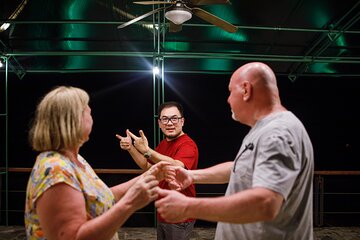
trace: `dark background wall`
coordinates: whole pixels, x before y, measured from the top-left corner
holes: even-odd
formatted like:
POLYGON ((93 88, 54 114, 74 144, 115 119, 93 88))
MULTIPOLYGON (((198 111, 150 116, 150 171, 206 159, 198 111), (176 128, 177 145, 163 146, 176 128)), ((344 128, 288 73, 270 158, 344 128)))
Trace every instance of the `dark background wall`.
MULTIPOLYGON (((138 168, 128 154, 120 149, 115 133, 124 134, 127 128, 136 133, 142 128, 153 146, 153 98, 152 75, 141 73, 42 74, 28 73, 23 79, 19 79, 13 74, 9 74, 8 88, 9 120, 9 167, 32 167, 36 156, 31 150, 27 141, 29 123, 33 116, 35 108, 41 96, 57 85, 70 85, 84 88, 91 96, 90 104, 94 121, 93 130, 89 141, 82 147, 80 152, 94 168, 138 168)), ((294 83, 284 76, 277 76, 283 105, 296 114, 303 122, 312 140, 315 152, 315 170, 360 170, 360 163, 357 150, 360 149, 359 130, 360 115, 359 110, 360 87, 356 78, 299 78, 294 83)), ((227 104, 229 75, 171 74, 166 74, 165 100, 174 100, 182 103, 185 109, 185 130, 197 143, 200 151, 199 168, 205 168, 224 161, 233 160, 249 128, 232 120, 229 105, 227 104)), ((10 192, 9 196, 10 224, 22 224, 25 190, 28 174, 22 173, 10 173, 9 178, 10 192)), ((360 198, 355 195, 350 199, 346 196, 328 197, 329 206, 335 207, 339 211, 347 211, 360 212, 353 202, 359 202, 360 198), (342 209, 340 202, 345 203, 342 209)), ((326 189, 345 190, 359 192, 358 184, 353 184, 360 179, 354 177, 337 179, 333 177, 326 189)), ((142 210, 149 214, 134 216, 126 223, 129 225, 152 225, 154 217, 151 213, 154 209, 151 205, 142 210)), ((214 186, 197 186, 200 196, 223 194, 226 185, 214 186)), ((348 221, 348 224, 359 224, 359 214, 350 214, 356 220, 349 220, 349 214, 340 216, 328 217, 328 222, 339 225, 348 221)), ((129 179, 133 176, 100 175, 110 185, 129 179)), ((1 110, 4 111, 4 73, 0 73, 1 89, 1 110)), ((1 117, 1 146, 4 146, 4 121, 1 117)), ((4 155, 4 147, 0 148, 2 160, 4 155)), ((2 199, 4 199, 4 191, 2 187, 2 199)), ((4 205, 1 209, 3 218, 4 205)))

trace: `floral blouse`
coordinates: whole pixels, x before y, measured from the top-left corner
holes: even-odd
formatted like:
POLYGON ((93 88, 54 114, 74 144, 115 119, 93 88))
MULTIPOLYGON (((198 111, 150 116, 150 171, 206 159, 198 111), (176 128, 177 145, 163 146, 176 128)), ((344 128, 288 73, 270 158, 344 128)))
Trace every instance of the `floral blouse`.
MULTIPOLYGON (((66 157, 57 152, 51 151, 40 153, 37 158, 28 181, 26 196, 25 216, 25 223, 27 239, 32 240, 46 239, 40 225, 39 218, 36 212, 36 201, 44 192, 52 186, 59 183, 64 183, 83 193, 85 201, 87 214, 89 219, 94 218, 102 214, 111 208, 115 203, 115 199, 113 194, 109 187, 98 177, 86 160, 79 155, 78 156, 79 161, 84 165, 84 168, 80 168, 66 157)), ((113 238, 113 240, 118 239, 117 233, 113 238)))

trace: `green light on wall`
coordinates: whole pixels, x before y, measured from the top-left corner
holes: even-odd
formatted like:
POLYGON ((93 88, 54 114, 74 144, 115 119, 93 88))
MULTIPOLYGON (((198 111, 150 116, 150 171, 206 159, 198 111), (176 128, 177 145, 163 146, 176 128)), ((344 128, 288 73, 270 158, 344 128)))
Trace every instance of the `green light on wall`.
MULTIPOLYGON (((66 38, 84 38, 89 37, 90 29, 89 30, 89 25, 83 24, 64 24, 63 27, 63 36, 66 38)), ((85 1, 71 1, 67 7, 65 8, 67 9, 65 13, 64 14, 64 18, 67 19, 82 19, 84 18, 85 10, 88 8, 86 7, 88 3, 85 1)), ((87 50, 87 45, 83 42, 85 41, 77 41, 69 40, 64 42, 64 46, 63 46, 65 50, 87 50)))
POLYGON ((345 38, 346 37, 342 34, 336 33, 329 33, 328 35, 331 41, 333 41, 335 45, 340 47, 342 48, 339 48, 337 56, 339 56, 347 52, 347 48, 346 50, 347 44, 345 38))
POLYGON ((232 65, 230 60, 226 59, 202 59, 201 62, 201 69, 203 69, 211 71, 231 71, 233 70, 232 65))
POLYGON ((203 7, 205 8, 203 9, 226 21, 232 23, 237 23, 239 22, 239 18, 234 12, 231 6, 223 5, 216 5, 211 6, 203 7))
MULTIPOLYGON (((234 13, 229 6, 209 6, 206 10, 213 14, 220 18, 221 18, 230 23, 238 23, 240 18, 236 15, 234 13)), ((248 37, 239 29, 236 33, 230 33, 217 27, 213 27, 209 32, 209 36, 218 38, 220 36, 221 38, 231 40, 231 41, 244 42, 248 41, 248 37)))
POLYGON ((338 46, 343 46, 343 47, 347 46, 345 38, 343 34, 341 34, 336 40, 337 47, 338 46))
POLYGON ((325 6, 315 1, 310 2, 311 6, 307 6, 309 10, 308 15, 313 23, 318 28, 322 28, 327 25, 330 19, 329 15, 327 12, 327 6, 325 6))
POLYGON ((247 42, 248 40, 248 39, 247 35, 243 34, 241 30, 239 29, 234 33, 230 33, 222 29, 217 27, 212 27, 214 28, 209 29, 208 34, 210 38, 219 38, 219 35, 221 39, 238 42, 247 42))
MULTIPOLYGON (((70 39, 74 37, 74 40, 70 40, 64 41, 63 46, 63 50, 88 50, 88 46, 85 41, 80 41, 75 39, 78 38, 82 39, 84 38, 88 38, 90 33, 90 26, 86 24, 63 24, 63 36, 70 39)), ((64 18, 73 20, 84 19, 85 13, 88 8, 89 1, 84 0, 82 1, 69 1, 68 5, 65 7, 66 11, 64 13, 64 18)), ((79 56, 68 56, 65 64, 65 68, 73 69, 77 69, 88 68, 91 64, 90 58, 83 57, 79 56)))
POLYGON ((336 71, 331 67, 329 63, 313 63, 310 67, 310 71, 313 73, 336 73, 336 71))
MULTIPOLYGON (((348 44, 347 45, 346 40, 343 34, 341 34, 336 40, 336 45, 341 47, 346 47, 348 44)), ((339 51, 338 56, 344 54, 346 51, 347 53, 347 50, 343 48, 341 48, 339 51)))
POLYGON ((169 51, 188 51, 190 48, 190 43, 186 42, 167 42, 169 41, 165 42, 163 48, 164 46, 164 50, 169 51))

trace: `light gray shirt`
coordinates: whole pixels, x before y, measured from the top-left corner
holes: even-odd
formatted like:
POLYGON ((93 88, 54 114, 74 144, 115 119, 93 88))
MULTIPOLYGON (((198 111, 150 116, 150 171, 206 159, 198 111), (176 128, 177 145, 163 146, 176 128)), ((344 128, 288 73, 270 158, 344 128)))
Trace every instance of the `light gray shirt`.
POLYGON ((291 240, 313 240, 313 201, 312 197, 313 175, 313 151, 312 144, 304 126, 294 114, 288 111, 271 114, 263 119, 257 122, 244 139, 234 163, 234 170, 232 171, 228 187, 226 193, 227 196, 250 188, 260 187, 272 190, 282 195, 284 199, 283 204, 277 217, 271 221, 251 223, 247 224, 232 224, 219 222, 217 226, 215 240, 233 240, 238 239, 261 240, 265 239, 278 240, 282 239, 291 240))

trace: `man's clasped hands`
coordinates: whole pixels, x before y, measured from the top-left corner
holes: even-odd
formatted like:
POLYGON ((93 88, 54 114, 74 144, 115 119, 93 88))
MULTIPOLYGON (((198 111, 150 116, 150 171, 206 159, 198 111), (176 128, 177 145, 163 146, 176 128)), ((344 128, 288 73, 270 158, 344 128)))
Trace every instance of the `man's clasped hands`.
POLYGON ((166 162, 159 162, 151 167, 143 176, 145 177, 151 175, 155 176, 157 180, 165 180, 168 184, 171 190, 162 189, 157 186, 152 189, 152 194, 156 199, 155 206, 159 214, 165 219, 169 222, 179 222, 187 218, 185 212, 186 204, 190 199, 184 195, 178 192, 184 189, 193 184, 193 178, 191 172, 181 167, 172 165, 166 162))

